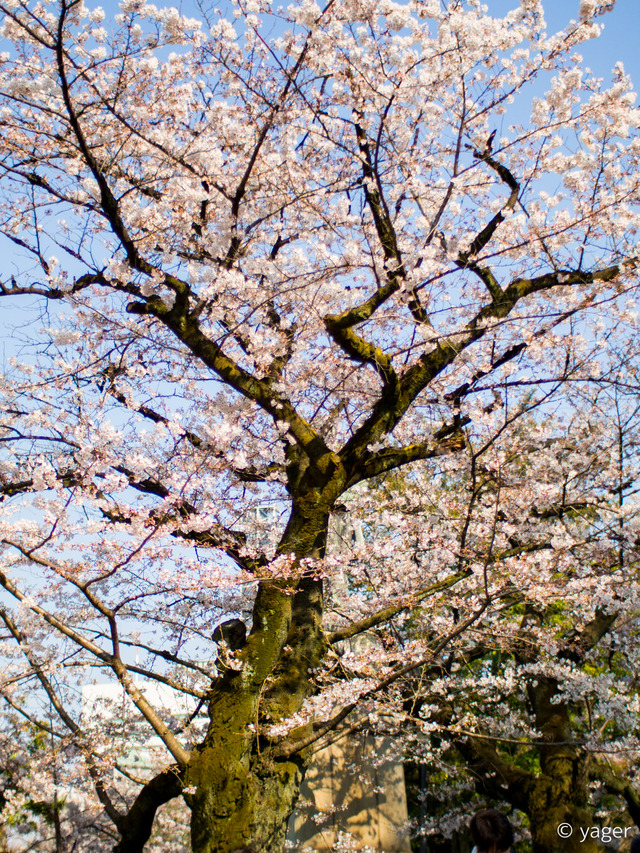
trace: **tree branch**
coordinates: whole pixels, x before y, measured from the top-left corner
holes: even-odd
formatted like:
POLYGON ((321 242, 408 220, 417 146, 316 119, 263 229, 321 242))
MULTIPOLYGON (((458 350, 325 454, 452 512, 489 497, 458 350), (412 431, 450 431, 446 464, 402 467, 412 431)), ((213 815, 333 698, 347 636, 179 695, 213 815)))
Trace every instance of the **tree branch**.
POLYGON ((424 460, 434 458, 463 450, 466 445, 466 439, 462 428, 471 421, 466 417, 445 425, 435 432, 431 441, 397 448, 391 447, 373 453, 363 462, 362 469, 357 478, 349 481, 350 486, 362 480, 368 479, 415 461, 424 460))
MULTIPOLYGON (((23 594, 18 588, 4 573, 0 571, 0 585, 32 612, 41 617, 46 623, 100 660, 113 670, 121 684, 140 712, 165 744, 178 763, 185 766, 190 755, 180 744, 131 678, 128 669, 117 656, 109 654, 90 640, 36 603, 32 598, 23 594)), ((5 540, 1 541, 6 544, 12 544, 5 540)))
POLYGON ((121 839, 113 849, 113 853, 142 853, 146 842, 150 837, 156 812, 159 807, 182 794, 184 769, 177 765, 173 765, 164 769, 145 784, 125 816, 121 816, 117 826, 121 839))
POLYGON ((617 776, 610 767, 600 760, 597 759, 593 762, 590 774, 593 778, 599 780, 609 792, 623 797, 626 802, 630 815, 636 826, 640 827, 640 794, 627 778, 617 776))
POLYGON ((331 632, 327 637, 327 641, 332 644, 351 638, 387 622, 394 617, 405 610, 413 607, 430 596, 454 586, 459 582, 472 574, 472 570, 464 570, 444 580, 430 585, 415 593, 409 600, 396 605, 392 605, 349 625, 331 632))

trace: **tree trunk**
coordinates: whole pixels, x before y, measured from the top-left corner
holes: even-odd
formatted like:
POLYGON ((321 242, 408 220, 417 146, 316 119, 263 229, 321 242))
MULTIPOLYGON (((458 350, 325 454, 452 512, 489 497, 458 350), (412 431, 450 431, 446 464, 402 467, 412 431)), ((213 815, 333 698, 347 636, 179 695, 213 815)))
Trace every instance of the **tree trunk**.
POLYGON ((596 839, 584 835, 594 824, 593 810, 588 807, 584 767, 585 761, 568 748, 564 755, 558 751, 552 758, 545 762, 546 766, 531 788, 528 800, 528 812, 533 843, 533 853, 595 853, 599 848, 596 839))
POLYGON ((540 771, 526 771, 506 759, 486 739, 470 737, 460 743, 457 748, 477 778, 477 791, 498 801, 506 800, 515 808, 526 813, 529 819, 534 853, 595 853, 598 849, 597 838, 591 837, 589 830, 594 826, 594 811, 589 805, 588 772, 590 759, 581 748, 573 743, 569 709, 566 704, 553 702, 558 693, 558 683, 553 679, 540 675, 526 687, 535 716, 535 723, 542 735, 538 748, 540 771))
POLYGON ((589 806, 588 783, 588 758, 580 748, 572 744, 572 733, 569 709, 566 704, 553 702, 558 692, 558 683, 553 679, 538 675, 537 680, 529 686, 528 691, 536 716, 536 723, 548 745, 542 744, 540 748, 540 773, 529 789, 527 810, 530 821, 533 844, 533 853, 596 853, 598 848, 597 839, 583 836, 581 829, 587 832, 594 824, 593 810, 589 806))
MULTIPOLYGON (((250 846, 258 853, 281 853, 284 848, 288 820, 296 802, 304 771, 304 758, 299 755, 279 759, 270 754, 271 740, 263 735, 265 727, 282 722, 300 709, 311 688, 309 672, 319 664, 327 647, 322 630, 322 581, 300 574, 295 582, 274 580, 261 582, 254 606, 252 628, 245 647, 237 653, 237 669, 224 671, 214 685, 209 702, 210 723, 205 740, 194 752, 185 773, 186 799, 192 811, 191 840, 193 853, 230 853, 244 846, 250 846)), ((279 549, 284 554, 318 557, 324 553, 329 514, 326 495, 315 489, 296 503, 279 549)))
POLYGON ((257 851, 279 853, 283 852, 288 819, 294 807, 302 778, 301 767, 292 761, 262 762, 258 756, 249 756, 242 762, 235 757, 223 756, 215 746, 207 745, 201 749, 194 767, 190 768, 194 781, 199 780, 198 792, 189 799, 192 810, 191 839, 193 853, 231 853, 241 847, 250 846, 257 851))

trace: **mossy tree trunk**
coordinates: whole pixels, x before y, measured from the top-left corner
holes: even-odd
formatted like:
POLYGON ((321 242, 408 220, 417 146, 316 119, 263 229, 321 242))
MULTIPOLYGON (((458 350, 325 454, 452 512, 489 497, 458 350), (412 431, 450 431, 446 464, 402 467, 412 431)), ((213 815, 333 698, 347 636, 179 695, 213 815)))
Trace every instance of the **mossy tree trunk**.
POLYGON ((588 760, 581 749, 568 743, 539 748, 540 772, 526 772, 503 758, 499 752, 485 740, 473 738, 462 751, 468 761, 470 769, 480 776, 477 786, 478 791, 497 801, 506 801, 528 816, 533 845, 533 853, 594 853, 598 848, 596 840, 590 837, 584 838, 580 830, 595 826, 594 813, 588 801, 588 760), (560 836, 557 829, 563 824, 568 824, 573 830, 569 837, 560 836))
MULTIPOLYGON (((568 704, 557 679, 537 673, 528 679, 526 690, 535 729, 540 732, 540 739, 528 748, 537 752, 539 772, 525 771, 510 760, 490 741, 479 738, 471 738, 459 748, 478 777, 477 789, 497 800, 506 800, 515 808, 528 815, 533 844, 533 853, 596 853, 599 841, 589 833, 597 822, 589 797, 589 783, 594 774, 595 765, 591 757, 579 743, 583 735, 575 731, 574 709, 568 704), (562 824, 568 825, 572 831, 564 830, 565 838, 557 831, 562 824)), ((584 662, 586 656, 608 631, 615 621, 616 616, 598 609, 593 618, 578 631, 570 631, 557 652, 558 661, 579 665, 584 662)), ((545 614, 530 606, 524 618, 515 654, 518 664, 539 663, 543 657, 535 638, 545 619, 545 614)))
MULTIPOLYGON (((192 811, 191 832, 193 853, 229 853, 248 844, 257 851, 282 852, 289 818, 296 802, 304 770, 304 756, 273 757, 268 739, 257 735, 261 728, 285 719, 299 710, 311 687, 310 670, 320 663, 327 646, 322 630, 322 580, 299 573, 296 581, 266 580, 260 584, 253 611, 253 625, 246 646, 238 652, 237 669, 227 669, 215 683, 209 701, 210 725, 205 739, 192 756, 185 776, 187 788, 196 788, 196 793, 186 796, 192 811)), ((342 487, 343 479, 339 475, 326 478, 322 488, 301 483, 302 498, 294 501, 291 516, 278 550, 283 554, 292 555, 293 560, 322 556, 325 547, 330 510, 342 487)), ((322 479, 315 470, 313 479, 322 479)))
POLYGON ((594 825, 594 810, 589 804, 588 771, 589 757, 584 750, 572 742, 575 738, 571 725, 569 708, 566 703, 556 701, 559 697, 558 683, 553 679, 540 675, 528 690, 537 725, 544 741, 548 741, 549 745, 542 744, 539 748, 540 773, 527 789, 527 812, 530 822, 534 853, 594 853, 598 848, 595 838, 582 836, 581 829, 586 831, 594 825), (564 823, 574 830, 568 838, 558 834, 558 830, 564 823))

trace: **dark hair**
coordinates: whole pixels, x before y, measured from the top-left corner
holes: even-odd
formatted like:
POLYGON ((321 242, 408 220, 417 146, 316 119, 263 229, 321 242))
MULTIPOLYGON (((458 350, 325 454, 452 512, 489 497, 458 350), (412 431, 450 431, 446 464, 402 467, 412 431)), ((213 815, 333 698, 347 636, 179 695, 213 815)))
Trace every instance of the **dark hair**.
POLYGON ((474 843, 480 853, 505 853, 510 850, 513 843, 513 832, 510 822, 503 813, 496 809, 486 809, 477 812, 473 817, 470 824, 470 831, 474 843))
POLYGON ((637 836, 632 840, 630 848, 630 853, 640 853, 640 836, 637 836))

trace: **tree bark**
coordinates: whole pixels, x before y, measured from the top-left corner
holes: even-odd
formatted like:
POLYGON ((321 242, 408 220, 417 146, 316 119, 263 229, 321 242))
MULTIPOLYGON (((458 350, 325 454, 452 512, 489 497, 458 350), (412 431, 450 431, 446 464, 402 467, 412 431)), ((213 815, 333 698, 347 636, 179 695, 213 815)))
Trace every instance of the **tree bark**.
MULTIPOLYGON (((226 670, 214 685, 209 702, 210 723, 204 743, 195 750, 185 773, 185 785, 197 791, 185 796, 192 811, 191 840, 193 853, 230 853, 244 846, 251 846, 256 852, 281 853, 284 849, 288 820, 296 802, 305 767, 304 755, 297 754, 276 758, 270 755, 270 741, 260 735, 261 728, 284 720, 299 710, 312 687, 310 672, 321 660, 328 646, 321 629, 323 597, 322 581, 299 573, 295 584, 276 580, 261 582, 253 611, 253 624, 245 647, 237 653, 238 669, 226 670)), ((334 502, 336 491, 329 477, 329 487, 308 490, 303 500, 295 500, 291 517, 279 548, 281 554, 292 554, 294 560, 322 555, 325 548, 330 505, 334 502)))
POLYGON ((157 775, 144 786, 126 815, 118 820, 118 827, 121 837, 119 841, 113 849, 113 853, 141 853, 151 834, 156 813, 158 808, 181 794, 183 786, 180 769, 173 765, 157 775))

